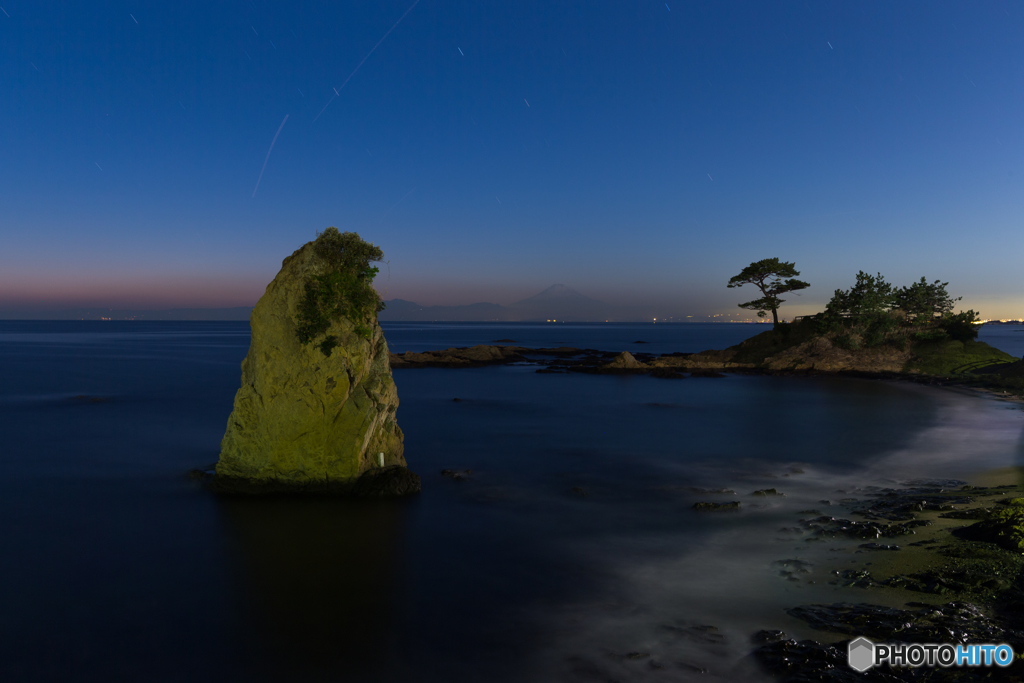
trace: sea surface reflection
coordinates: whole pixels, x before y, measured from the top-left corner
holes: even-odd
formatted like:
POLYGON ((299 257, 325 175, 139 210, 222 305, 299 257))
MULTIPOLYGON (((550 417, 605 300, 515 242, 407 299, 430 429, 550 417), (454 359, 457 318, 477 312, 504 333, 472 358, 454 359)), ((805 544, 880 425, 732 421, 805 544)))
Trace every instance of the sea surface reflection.
MULTIPOLYGON (((153 323, 144 328, 19 323, 0 327, 0 430, 4 435, 0 512, 9 521, 0 558, 0 609, 0 677, 22 681, 330 680, 373 681, 758 681, 758 674, 739 668, 754 630, 777 627, 798 638, 822 636, 786 615, 784 608, 809 602, 861 601, 862 591, 828 584, 829 568, 852 561, 857 544, 814 544, 784 532, 812 510, 842 516, 843 500, 919 478, 963 478, 1024 462, 1024 414, 1014 405, 946 389, 844 378, 744 377, 668 380, 654 378, 535 374, 530 367, 396 370, 408 462, 423 478, 423 494, 401 501, 345 501, 320 498, 214 498, 183 476, 188 469, 215 460, 248 342, 244 326, 233 324, 153 323), (702 514, 691 509, 695 501, 742 501, 737 514, 702 514), (796 559, 809 569, 795 581, 779 572, 779 563, 796 559), (754 498, 752 491, 774 487, 786 497, 754 498), (463 471, 461 481, 440 475, 443 468, 463 471), (81 343, 77 335, 117 334, 81 343)), ((460 327, 452 340, 431 331, 434 347, 523 336, 523 328, 460 327)), ((603 330, 596 327, 589 347, 606 348, 613 338, 643 339, 649 328, 603 330)), ((555 346, 566 330, 529 331, 537 345, 555 346)), ((678 348, 727 345, 705 337, 675 339, 678 348)))
POLYGON ((302 499, 284 496, 268 499, 233 496, 218 500, 218 511, 221 517, 243 623, 250 637, 245 639, 252 661, 259 661, 259 675, 273 678, 334 679, 340 670, 352 676, 376 670, 393 655, 396 633, 395 612, 405 598, 401 556, 406 524, 406 501, 342 501, 325 498, 302 499))

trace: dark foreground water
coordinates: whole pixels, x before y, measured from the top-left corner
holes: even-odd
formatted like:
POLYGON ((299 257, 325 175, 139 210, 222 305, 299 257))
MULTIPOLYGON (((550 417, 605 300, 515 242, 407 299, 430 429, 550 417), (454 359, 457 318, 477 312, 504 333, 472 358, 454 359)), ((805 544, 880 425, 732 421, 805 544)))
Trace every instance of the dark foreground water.
MULTIPOLYGON (((752 631, 778 627, 798 637, 818 636, 784 614, 783 607, 810 602, 864 599, 860 590, 783 580, 772 562, 797 556, 824 569, 854 551, 809 548, 776 532, 800 518, 799 511, 868 484, 887 485, 918 477, 968 477, 979 470, 1021 464, 1023 413, 1013 406, 948 390, 850 379, 742 377, 672 381, 640 376, 539 375, 522 366, 460 370, 426 369, 396 371, 408 462, 423 478, 423 494, 406 501, 260 500, 216 499, 190 483, 182 473, 215 460, 249 341, 245 323, 0 322, 0 516, 0 680, 33 681, 619 681, 758 680, 757 673, 733 668, 748 650, 752 631), (740 514, 703 516, 689 509, 696 500, 744 500, 740 514), (750 492, 770 485, 788 493, 780 500, 751 499, 750 492), (464 482, 439 476, 442 468, 473 470, 464 482), (736 494, 700 494, 691 488, 735 488, 736 494)), ((693 351, 730 345, 766 328, 746 325, 438 325, 393 323, 384 326, 393 351, 416 350, 512 339, 527 346, 576 345, 608 350, 693 351)), ((1024 335, 1009 328, 984 328, 997 345, 1020 356, 1024 335)))

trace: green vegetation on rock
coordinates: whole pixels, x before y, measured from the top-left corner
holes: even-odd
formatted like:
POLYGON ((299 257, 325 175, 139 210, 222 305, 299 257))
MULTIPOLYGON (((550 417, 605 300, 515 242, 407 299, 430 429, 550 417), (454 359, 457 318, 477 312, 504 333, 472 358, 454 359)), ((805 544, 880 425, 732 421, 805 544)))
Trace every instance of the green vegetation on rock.
POLYGON ((1013 362, 1016 358, 985 343, 972 340, 960 341, 947 338, 939 341, 923 340, 914 347, 914 358, 907 364, 907 369, 930 375, 946 375, 961 374, 992 365, 1013 362))
POLYGON ((989 518, 976 523, 963 530, 963 535, 968 539, 991 542, 1012 551, 1024 552, 1024 509, 1016 504, 992 512, 989 518))
POLYGON ((332 324, 345 317, 354 323, 356 334, 369 339, 373 323, 371 318, 384 309, 384 304, 371 284, 379 269, 369 264, 383 260, 383 253, 380 248, 361 239, 358 234, 351 232, 340 233, 335 227, 330 227, 319 234, 313 244, 312 268, 304 285, 304 294, 295 316, 296 334, 301 344, 308 344, 321 339, 319 347, 325 356, 329 356, 339 343, 336 337, 326 334, 332 324))

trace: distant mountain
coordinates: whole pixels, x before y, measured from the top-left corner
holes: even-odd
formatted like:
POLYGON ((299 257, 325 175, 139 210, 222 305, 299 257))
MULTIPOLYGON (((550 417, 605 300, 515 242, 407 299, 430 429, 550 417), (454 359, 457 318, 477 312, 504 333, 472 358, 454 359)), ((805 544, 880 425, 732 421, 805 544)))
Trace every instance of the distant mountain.
POLYGON ((572 322, 602 321, 614 318, 614 308, 608 304, 585 296, 568 286, 556 284, 533 296, 506 306, 490 303, 479 303, 455 306, 423 306, 406 300, 396 299, 385 301, 387 308, 378 315, 381 321, 496 321, 504 322, 554 320, 572 322))
POLYGON ((522 305, 533 305, 540 302, 551 302, 578 301, 595 302, 596 300, 586 297, 570 287, 562 284, 556 284, 549 287, 536 295, 515 303, 513 306, 522 305))
POLYGON ((521 311, 525 319, 545 320, 549 319, 586 322, 591 321, 602 321, 614 316, 612 307, 607 303, 587 297, 567 285, 556 284, 533 296, 510 305, 510 309, 521 311))

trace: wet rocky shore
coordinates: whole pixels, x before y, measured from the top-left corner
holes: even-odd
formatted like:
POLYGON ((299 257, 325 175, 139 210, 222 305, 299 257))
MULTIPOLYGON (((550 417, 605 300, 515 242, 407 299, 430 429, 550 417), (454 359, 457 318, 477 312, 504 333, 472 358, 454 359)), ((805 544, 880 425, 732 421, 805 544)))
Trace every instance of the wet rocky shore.
MULTIPOLYGON (((1024 488, 1016 483, 981 488, 955 481, 925 482, 902 489, 866 489, 842 504, 844 516, 822 515, 801 518, 787 531, 805 542, 870 541, 857 544, 858 565, 830 568, 831 584, 864 589, 864 602, 797 605, 786 612, 822 633, 826 642, 793 640, 778 632, 763 632, 755 637, 761 642, 750 657, 780 681, 1024 681, 1020 659, 1008 668, 878 667, 860 675, 847 666, 847 643, 860 635, 881 642, 932 643, 1007 643, 1019 654, 1024 651, 1024 540, 1019 523, 1024 519, 1024 488), (871 603, 881 597, 885 603, 903 602, 903 608, 871 603)), ((779 574, 789 580, 802 581, 813 569, 798 560, 778 563, 779 574)))

